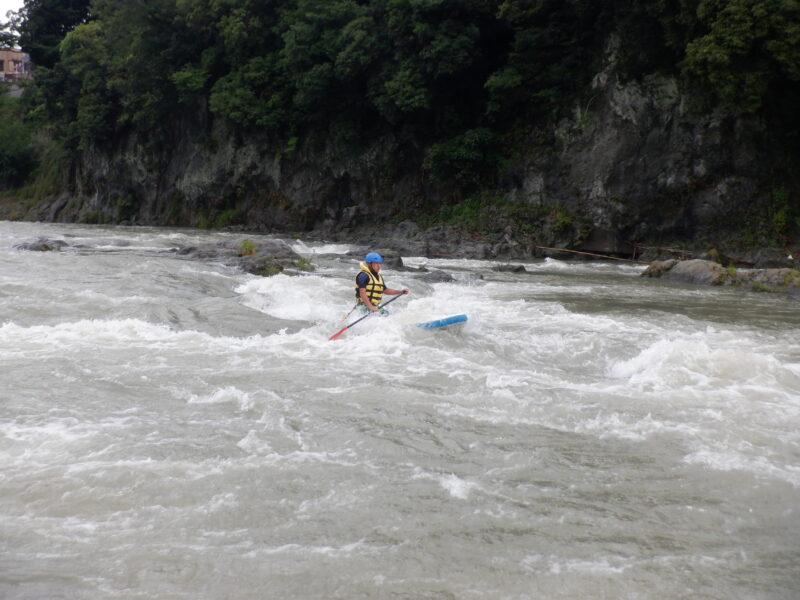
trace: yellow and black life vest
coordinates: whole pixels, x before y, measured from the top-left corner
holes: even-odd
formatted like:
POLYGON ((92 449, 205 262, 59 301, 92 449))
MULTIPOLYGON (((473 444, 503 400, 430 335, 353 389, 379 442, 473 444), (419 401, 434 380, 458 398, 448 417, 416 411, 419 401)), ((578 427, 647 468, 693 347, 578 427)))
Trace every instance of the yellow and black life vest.
MULTIPOLYGON (((366 273, 369 277, 369 282, 365 287, 366 293, 372 304, 376 306, 380 304, 385 287, 386 287, 380 273, 373 273, 365 262, 360 262, 360 273, 366 273)), ((359 291, 359 287, 357 282, 358 276, 356 276, 355 293, 356 298, 360 304, 361 302, 359 291)))

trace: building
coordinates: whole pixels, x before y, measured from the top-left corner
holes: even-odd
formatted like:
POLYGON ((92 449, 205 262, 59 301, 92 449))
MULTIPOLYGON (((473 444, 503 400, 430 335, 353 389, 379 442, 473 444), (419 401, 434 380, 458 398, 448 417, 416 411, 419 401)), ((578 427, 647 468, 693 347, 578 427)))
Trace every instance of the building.
POLYGON ((0 81, 12 81, 31 78, 32 72, 32 64, 30 61, 29 55, 18 50, 10 49, 0 49, 0 81))

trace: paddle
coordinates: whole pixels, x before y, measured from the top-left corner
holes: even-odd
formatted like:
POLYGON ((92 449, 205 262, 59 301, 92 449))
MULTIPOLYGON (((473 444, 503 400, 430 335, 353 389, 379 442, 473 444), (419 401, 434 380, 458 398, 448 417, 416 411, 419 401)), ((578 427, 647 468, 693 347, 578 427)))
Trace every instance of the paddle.
MULTIPOLYGON (((338 331, 329 338, 329 340, 333 340, 338 338, 342 333, 359 322, 373 314, 373 312, 371 312, 366 315, 347 325, 338 331)), ((397 294, 392 298, 384 303, 379 305, 378 308, 382 308, 397 299, 404 294, 397 294)))

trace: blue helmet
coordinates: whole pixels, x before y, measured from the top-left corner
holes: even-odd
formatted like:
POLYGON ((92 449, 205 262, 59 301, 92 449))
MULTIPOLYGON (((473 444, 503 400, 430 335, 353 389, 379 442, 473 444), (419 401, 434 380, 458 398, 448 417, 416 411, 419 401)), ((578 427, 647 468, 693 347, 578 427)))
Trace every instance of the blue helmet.
POLYGON ((381 255, 375 252, 371 252, 365 255, 365 263, 384 263, 383 259, 381 255))

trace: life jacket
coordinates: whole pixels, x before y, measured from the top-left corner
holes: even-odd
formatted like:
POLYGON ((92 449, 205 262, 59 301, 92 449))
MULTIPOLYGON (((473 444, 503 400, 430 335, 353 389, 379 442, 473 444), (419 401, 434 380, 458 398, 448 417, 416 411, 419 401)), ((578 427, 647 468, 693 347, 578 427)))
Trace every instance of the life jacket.
MULTIPOLYGON (((365 262, 360 262, 360 273, 366 273, 369 277, 369 282, 365 287, 366 293, 372 304, 376 306, 380 304, 385 287, 386 287, 380 273, 373 273, 365 262)), ((359 289, 356 275, 355 295, 358 302, 361 303, 359 292, 359 289)))

